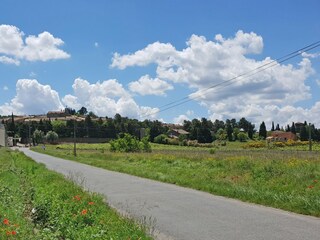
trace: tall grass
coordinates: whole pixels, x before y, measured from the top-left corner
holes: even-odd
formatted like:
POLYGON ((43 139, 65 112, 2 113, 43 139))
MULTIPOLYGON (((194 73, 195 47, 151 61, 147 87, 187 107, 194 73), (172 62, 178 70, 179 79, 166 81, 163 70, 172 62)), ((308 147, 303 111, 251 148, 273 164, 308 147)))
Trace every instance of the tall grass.
MULTIPOLYGON (((72 155, 72 147, 69 145, 49 146, 45 153, 103 168, 175 184, 216 194, 283 209, 299 213, 320 217, 320 160, 319 153, 310 153, 305 151, 269 150, 222 150, 210 151, 206 149, 182 147, 155 146, 152 153, 111 153, 108 149, 108 145, 83 145, 79 146, 77 158, 72 155)), ((34 150, 44 152, 40 147, 34 150)))
POLYGON ((0 239, 122 239, 152 239, 146 236, 144 227, 136 225, 133 221, 121 217, 113 210, 108 207, 101 196, 85 192, 79 187, 72 182, 65 179, 61 175, 48 170, 42 165, 36 163, 21 153, 0 149, 0 239))

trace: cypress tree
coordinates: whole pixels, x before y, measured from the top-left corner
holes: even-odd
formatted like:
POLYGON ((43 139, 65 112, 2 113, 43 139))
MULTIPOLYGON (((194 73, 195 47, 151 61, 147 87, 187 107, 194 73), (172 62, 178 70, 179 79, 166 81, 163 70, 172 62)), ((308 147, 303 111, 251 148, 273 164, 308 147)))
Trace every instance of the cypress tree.
POLYGON ((295 124, 296 123, 292 122, 291 131, 292 133, 296 134, 296 131, 295 124))
POLYGON ((260 126, 259 132, 259 136, 263 138, 264 140, 266 138, 267 134, 266 127, 264 121, 263 121, 260 126))
POLYGON ((304 127, 301 127, 300 132, 300 140, 303 141, 307 141, 308 139, 308 135, 306 126, 302 126, 304 127))
POLYGON ((272 122, 272 126, 271 131, 275 131, 274 124, 273 120, 272 122))

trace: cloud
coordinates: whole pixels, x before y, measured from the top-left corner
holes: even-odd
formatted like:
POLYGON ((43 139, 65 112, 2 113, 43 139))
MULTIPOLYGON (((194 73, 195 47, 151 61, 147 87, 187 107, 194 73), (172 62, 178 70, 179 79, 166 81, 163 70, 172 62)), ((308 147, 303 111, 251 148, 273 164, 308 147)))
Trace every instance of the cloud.
POLYGON ((183 115, 179 115, 179 116, 174 118, 173 121, 174 124, 178 124, 183 125, 184 121, 186 120, 190 120, 188 116, 181 114, 183 115))
POLYGON ((152 108, 145 106, 139 106, 130 95, 117 80, 113 79, 103 81, 92 84, 85 80, 80 78, 76 78, 72 86, 73 90, 73 95, 66 95, 61 101, 68 106, 73 108, 78 109, 82 106, 84 106, 89 110, 100 116, 106 116, 113 117, 117 113, 118 113, 124 116, 135 118, 155 118, 158 110, 157 108, 152 108))
POLYGON ((0 115, 7 115, 12 113, 19 114, 41 114, 46 113, 50 110, 56 110, 63 109, 63 106, 60 101, 58 93, 54 90, 48 85, 44 85, 40 84, 37 80, 31 79, 19 79, 16 84, 16 95, 10 102, 0 106, 0 115))
POLYGON ((6 64, 13 64, 18 66, 19 64, 20 66, 20 61, 6 56, 0 56, 0 62, 6 64))
POLYGON ((173 89, 173 86, 166 82, 158 78, 153 79, 148 76, 150 75, 143 75, 138 81, 130 82, 129 87, 130 91, 137 93, 143 96, 146 95, 156 95, 161 96, 165 95, 165 92, 173 89))
POLYGON ((316 58, 320 56, 320 53, 308 53, 304 52, 300 55, 303 57, 308 58, 316 58))
POLYGON ((99 47, 99 43, 97 42, 95 42, 94 45, 97 49, 99 47))
POLYGON ((4 86, 3 89, 5 91, 9 90, 10 89, 6 86, 4 86))
POLYGON ((64 43, 60 38, 56 38, 50 33, 46 31, 35 36, 31 35, 26 37, 24 42, 23 38, 25 34, 18 28, 16 26, 8 25, 0 25, 0 53, 5 55, 0 57, 0 62, 8 64, 12 64, 19 65, 21 60, 36 61, 46 61, 56 59, 65 59, 70 57, 70 55, 58 48, 64 44, 64 43))
MULTIPOLYGON (((237 117, 246 117, 258 123, 265 115, 266 119, 275 105, 281 110, 307 99, 311 98, 310 86, 306 85, 306 80, 315 73, 311 63, 311 58, 316 56, 305 53, 298 64, 279 64, 264 71, 258 72, 247 77, 239 77, 232 81, 226 82, 231 79, 249 72, 273 61, 270 57, 260 60, 251 56, 259 54, 263 51, 263 38, 254 32, 246 33, 240 30, 232 38, 224 38, 220 33, 212 40, 207 40, 204 36, 192 35, 186 43, 186 48, 177 51, 174 46, 169 43, 163 43, 157 42, 150 44, 146 47, 131 54, 123 54, 115 53, 113 57, 111 67, 122 69, 135 66, 146 66, 150 64, 156 64, 156 77, 164 81, 170 81, 180 84, 185 84, 194 91, 189 97, 208 109, 211 117, 221 119, 237 117)), ((283 116, 283 123, 287 118, 283 116)))
POLYGON ((317 79, 316 82, 318 85, 319 87, 320 85, 320 79, 317 79))

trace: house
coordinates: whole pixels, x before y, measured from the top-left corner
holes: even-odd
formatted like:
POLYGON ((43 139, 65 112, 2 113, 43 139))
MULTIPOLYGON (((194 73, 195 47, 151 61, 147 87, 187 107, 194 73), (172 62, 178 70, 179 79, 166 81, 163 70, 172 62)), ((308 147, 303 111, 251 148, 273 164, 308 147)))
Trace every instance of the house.
POLYGON ((273 131, 269 137, 266 139, 269 141, 276 141, 285 142, 289 140, 293 140, 296 141, 297 139, 297 138, 296 134, 295 134, 291 132, 275 131, 273 131))
POLYGON ((71 115, 65 110, 62 110, 60 111, 49 111, 47 114, 47 118, 53 118, 66 117, 71 115))
POLYGON ((169 129, 168 136, 171 138, 179 138, 180 135, 187 135, 190 133, 182 129, 171 129, 170 131, 169 129))

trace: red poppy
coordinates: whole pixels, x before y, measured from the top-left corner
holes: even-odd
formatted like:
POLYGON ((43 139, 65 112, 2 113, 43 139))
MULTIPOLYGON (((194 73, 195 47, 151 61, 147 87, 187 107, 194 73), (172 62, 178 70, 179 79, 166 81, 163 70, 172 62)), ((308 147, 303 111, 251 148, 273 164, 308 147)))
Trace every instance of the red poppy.
POLYGON ((313 180, 314 183, 317 183, 319 181, 317 180, 313 180))
POLYGON ((5 218, 3 221, 3 224, 8 225, 10 224, 9 220, 5 218))
POLYGON ((88 202, 89 205, 94 205, 94 202, 88 202))
POLYGON ((12 235, 16 235, 17 233, 17 232, 13 230, 11 233, 12 235))
POLYGON ((311 185, 307 187, 310 189, 315 188, 313 187, 315 186, 311 185))
POLYGON ((81 215, 86 215, 87 213, 87 209, 83 209, 81 212, 81 215))
POLYGON ((82 198, 78 195, 74 196, 74 199, 78 201, 82 200, 80 199, 82 198))

